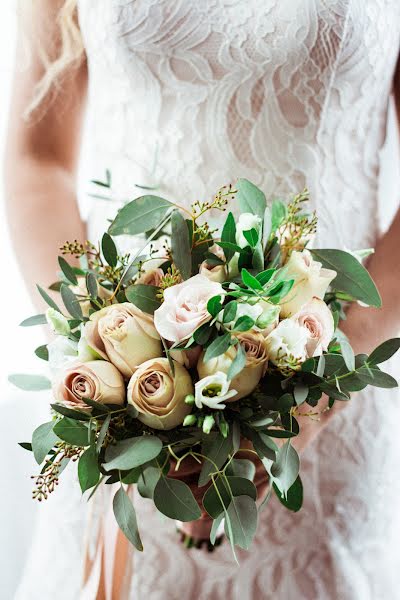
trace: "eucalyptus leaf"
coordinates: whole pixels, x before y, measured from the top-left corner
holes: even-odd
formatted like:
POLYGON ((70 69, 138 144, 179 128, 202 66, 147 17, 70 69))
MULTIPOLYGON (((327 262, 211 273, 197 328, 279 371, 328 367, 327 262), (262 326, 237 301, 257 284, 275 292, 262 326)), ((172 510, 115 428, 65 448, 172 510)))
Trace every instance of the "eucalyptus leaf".
POLYGON ((199 519, 201 515, 201 511, 196 501, 190 488, 187 484, 180 480, 162 476, 157 483, 154 490, 154 503, 157 509, 163 514, 172 519, 176 519, 185 522, 193 521, 199 519))
POLYGON ((368 272, 353 255, 341 250, 331 249, 311 249, 311 253, 316 260, 322 263, 323 267, 335 270, 337 274, 330 286, 335 290, 344 292, 368 305, 380 308, 382 303, 379 293, 371 277, 368 272))
POLYGON ((262 191, 249 181, 245 179, 238 179, 236 184, 237 192, 236 198, 239 204, 240 213, 251 213, 258 216, 263 220, 266 206, 266 200, 265 195, 262 191))
POLYGON ((205 486, 210 479, 211 473, 215 472, 216 468, 220 469, 225 463, 233 450, 232 433, 231 430, 226 438, 219 433, 217 433, 210 443, 204 444, 203 453, 206 457, 201 470, 198 483, 199 487, 205 486))
POLYGON ((105 232, 103 235, 101 242, 101 246, 103 255, 107 263, 112 267, 116 267, 118 263, 118 251, 115 243, 109 233, 105 232))
POLYGON ((93 487, 98 483, 100 476, 97 453, 94 447, 90 446, 81 456, 78 463, 78 477, 82 493, 93 487))
POLYGON ((93 273, 89 272, 86 275, 86 286, 88 293, 89 294, 91 298, 96 299, 98 295, 98 285, 96 277, 93 273))
POLYGON ((27 391, 39 391, 51 389, 51 381, 46 377, 42 375, 38 375, 24 374, 16 373, 18 374, 12 374, 8 376, 8 381, 18 388, 27 391))
POLYGON ((237 351, 235 357, 230 366, 228 370, 227 376, 228 380, 232 380, 235 377, 242 371, 246 364, 247 355, 243 348, 239 342, 236 347, 237 351))
POLYGON ((232 498, 232 499, 227 511, 227 515, 230 521, 230 530, 228 527, 225 518, 225 532, 231 543, 240 547, 246 550, 250 548, 252 542, 257 528, 258 513, 255 501, 250 496, 244 495, 232 498))
POLYGON ((103 468, 108 471, 115 469, 124 470, 129 470, 146 463, 152 460, 158 456, 162 449, 162 442, 158 437, 150 435, 144 435, 144 436, 129 438, 119 442, 115 445, 108 447, 105 454, 106 462, 103 468))
POLYGON ((78 281, 74 271, 72 267, 69 264, 63 257, 59 256, 58 258, 58 262, 61 269, 66 279, 73 285, 78 285, 78 281))
POLYGON ((286 217, 287 213, 287 208, 284 202, 280 200, 276 199, 272 203, 271 227, 272 231, 276 231, 280 226, 286 217))
POLYGON ((289 489, 286 495, 282 494, 276 484, 274 482, 273 487, 274 491, 279 500, 285 507, 294 512, 298 512, 301 508, 303 503, 303 487, 302 482, 299 475, 295 481, 289 489))
POLYGON ((82 310, 78 299, 71 289, 66 285, 62 283, 60 290, 62 299, 65 306, 68 312, 73 318, 78 320, 82 320, 83 318, 82 310))
POLYGON ((75 420, 68 417, 63 417, 54 427, 53 431, 59 438, 71 445, 81 447, 89 446, 89 430, 87 426, 81 422, 75 420))
POLYGON ((172 258, 175 265, 178 269, 183 279, 186 280, 191 276, 192 263, 191 248, 188 226, 182 214, 177 210, 172 212, 171 221, 171 242, 172 258))
POLYGON ((357 370, 357 376, 364 382, 375 387, 386 388, 388 389, 398 387, 397 381, 390 375, 381 371, 379 368, 374 365, 370 365, 369 368, 363 367, 357 370))
POLYGON ((20 323, 20 326, 25 327, 27 327, 39 325, 46 325, 47 323, 47 319, 45 314, 39 314, 30 317, 24 320, 20 323))
POLYGON ((45 361, 48 361, 49 359, 49 355, 47 345, 41 345, 35 349, 35 355, 39 358, 45 361))
POLYGON ((251 481, 253 481, 256 471, 255 463, 248 459, 233 459, 230 464, 233 474, 238 477, 245 478, 251 481))
POLYGON ((210 534, 210 541, 212 545, 215 545, 216 540, 219 528, 224 518, 224 513, 221 513, 217 518, 213 520, 212 526, 210 534))
POLYGON ((305 384, 300 382, 296 384, 294 388, 293 393, 297 406, 299 406, 304 403, 307 398, 309 390, 308 386, 305 384))
POLYGON ((140 495, 145 498, 153 499, 154 495, 154 491, 157 484, 160 478, 161 474, 159 468, 155 466, 149 465, 144 468, 138 480, 137 484, 137 488, 140 495))
POLYGON ((350 372, 355 370, 355 358, 353 350, 350 344, 346 339, 342 339, 340 342, 341 352, 347 368, 350 372))
POLYGON ((59 312, 61 312, 54 300, 49 296, 49 294, 40 286, 38 285, 36 286, 40 294, 44 300, 48 305, 54 309, 59 312))
POLYGON ((128 287, 125 293, 127 300, 146 313, 151 314, 161 306, 161 302, 158 296, 160 289, 156 286, 141 284, 135 284, 129 287, 128 287))
POLYGON ((152 195, 144 195, 128 203, 122 208, 118 212, 116 217, 108 229, 108 234, 116 236, 125 234, 128 235, 136 235, 147 232, 157 227, 171 210, 173 206, 168 200, 152 195))
POLYGON ((106 436, 111 420, 111 414, 108 414, 104 421, 103 421, 98 437, 96 441, 96 449, 99 453, 101 449, 106 436))
POLYGON ((368 364, 379 364, 384 362, 388 360, 399 350, 400 346, 400 338, 394 338, 388 340, 384 342, 380 345, 372 352, 368 358, 368 364))
POLYGON ((298 454, 289 441, 287 441, 284 445, 279 448, 275 462, 272 464, 270 473, 273 479, 273 481, 276 485, 281 493, 286 497, 287 493, 298 477, 300 463, 298 454))
POLYGON ((39 465, 44 461, 49 452, 55 445, 59 439, 53 430, 55 423, 53 420, 42 424, 34 430, 32 437, 32 450, 36 461, 39 465))
POLYGON ((143 547, 137 524, 136 514, 132 502, 122 486, 116 493, 113 500, 113 509, 116 520, 121 530, 129 541, 132 543, 137 550, 142 551, 143 547))
POLYGON ((203 500, 203 507, 212 518, 216 518, 227 509, 231 501, 232 497, 237 496, 246 495, 256 500, 257 496, 257 492, 254 484, 247 478, 232 476, 217 476, 213 483, 208 489, 204 495, 203 500))
POLYGON ((90 420, 90 415, 86 412, 80 411, 72 409, 62 404, 55 403, 50 405, 53 410, 58 413, 64 416, 80 421, 86 421, 90 420))

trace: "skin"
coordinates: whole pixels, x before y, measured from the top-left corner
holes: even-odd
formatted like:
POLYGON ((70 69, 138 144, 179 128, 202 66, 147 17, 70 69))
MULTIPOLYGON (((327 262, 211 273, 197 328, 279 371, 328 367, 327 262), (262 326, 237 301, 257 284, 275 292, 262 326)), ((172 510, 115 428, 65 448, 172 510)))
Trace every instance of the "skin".
MULTIPOLYGON (((50 50, 50 36, 42 24, 51 17, 52 21, 61 2, 53 0, 41 0, 29 23, 32 34, 33 63, 31 68, 15 75, 5 166, 7 207, 11 231, 17 256, 28 287, 40 311, 44 308, 35 291, 35 283, 49 284, 55 280, 55 260, 60 244, 67 240, 85 240, 85 227, 80 217, 76 200, 76 175, 87 86, 87 71, 85 63, 66 75, 62 91, 40 111, 40 117, 27 124, 22 115, 32 97, 35 84, 39 81, 43 73, 35 42, 39 32, 50 50)), ((375 253, 369 261, 368 268, 381 293, 383 301, 383 309, 363 308, 354 303, 348 311, 348 317, 342 328, 349 338, 356 352, 368 352, 387 338, 394 337, 400 328, 400 313, 397 300, 400 294, 400 265, 399 261, 400 209, 390 228, 378 241, 375 253)), ((345 410, 346 403, 337 403, 333 410, 323 413, 317 422, 301 416, 301 432, 294 444, 300 452, 307 446, 339 410, 345 410)), ((394 78, 394 92, 398 118, 400 123, 400 66, 394 78)), ((17 66, 22 60, 21 37, 17 53, 17 66)))

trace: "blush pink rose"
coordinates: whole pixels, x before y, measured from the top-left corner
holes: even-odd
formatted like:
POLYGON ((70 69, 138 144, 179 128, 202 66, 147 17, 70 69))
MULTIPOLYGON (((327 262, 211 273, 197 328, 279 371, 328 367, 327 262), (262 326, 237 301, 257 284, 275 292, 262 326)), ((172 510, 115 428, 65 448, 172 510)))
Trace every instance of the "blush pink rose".
POLYGON ((326 351, 334 333, 334 321, 333 316, 330 310, 323 300, 315 297, 302 307, 300 311, 295 314, 292 318, 297 321, 298 324, 307 329, 309 334, 306 346, 306 350, 308 357, 319 356, 324 351, 326 351))
POLYGON ((164 293, 164 303, 154 312, 154 324, 159 334, 164 338, 172 342, 180 342, 189 338, 196 329, 211 319, 211 315, 207 312, 207 303, 213 296, 222 295, 224 291, 220 283, 211 281, 203 275, 199 274, 181 283, 166 289, 164 293))

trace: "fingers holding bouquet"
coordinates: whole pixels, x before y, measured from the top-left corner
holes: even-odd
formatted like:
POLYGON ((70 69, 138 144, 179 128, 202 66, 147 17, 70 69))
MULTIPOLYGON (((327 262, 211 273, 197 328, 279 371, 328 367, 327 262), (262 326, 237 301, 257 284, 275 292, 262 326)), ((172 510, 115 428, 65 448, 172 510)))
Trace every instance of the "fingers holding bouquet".
POLYGON ((35 430, 31 442, 22 445, 32 451, 42 470, 36 479, 35 498, 44 499, 51 493, 66 462, 76 459, 82 491, 93 495, 100 485, 120 483, 114 504, 115 517, 122 530, 135 547, 141 550, 140 525, 126 487, 132 485, 162 513, 178 522, 208 524, 207 534, 212 545, 222 527, 232 547, 249 548, 256 531, 259 514, 272 492, 289 511, 301 509, 302 487, 296 442, 307 429, 302 413, 315 419, 368 385, 391 387, 397 382, 379 366, 400 348, 399 339, 389 340, 369 354, 355 354, 341 329, 345 306, 354 301, 379 308, 380 296, 367 271, 353 254, 336 249, 308 249, 317 224, 316 215, 304 210, 308 192, 299 193, 287 204, 277 200, 268 204, 262 191, 245 179, 220 190, 211 201, 194 203, 189 210, 158 196, 147 195, 130 202, 120 210, 99 245, 72 243, 63 244, 60 279, 51 287, 61 292, 62 308, 43 292, 50 306, 46 314, 26 319, 24 326, 48 322, 56 335, 52 342, 37 349, 35 354, 49 363, 51 377, 14 374, 10 380, 24 389, 53 388, 52 419, 35 430), (137 254, 120 254, 113 238, 123 235, 147 234, 147 241, 137 254), (220 211, 224 216, 221 229, 213 230, 206 221, 209 210, 220 211), (69 255, 79 258, 80 268, 72 267, 64 257, 69 255))

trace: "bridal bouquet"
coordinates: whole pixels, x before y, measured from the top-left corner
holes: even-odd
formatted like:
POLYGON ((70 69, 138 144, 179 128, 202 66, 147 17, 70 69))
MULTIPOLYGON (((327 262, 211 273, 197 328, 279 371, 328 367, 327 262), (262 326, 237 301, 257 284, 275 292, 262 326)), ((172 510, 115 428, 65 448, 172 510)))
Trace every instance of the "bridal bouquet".
POLYGON ((68 461, 77 461, 80 486, 91 498, 99 486, 117 484, 113 505, 116 522, 136 549, 143 550, 130 487, 136 485, 140 495, 151 500, 162 514, 177 521, 208 523, 209 544, 214 544, 222 527, 232 546, 248 549, 256 532, 258 515, 273 492, 288 510, 299 511, 303 495, 298 455, 292 443, 300 431, 299 416, 318 419, 320 414, 366 386, 393 387, 398 383, 378 366, 398 351, 400 339, 388 340, 368 355, 356 355, 338 325, 345 318, 344 304, 354 301, 377 307, 381 305, 380 295, 358 255, 336 249, 307 249, 317 225, 316 215, 303 212, 308 192, 297 194, 288 205, 276 199, 269 206, 262 191, 243 178, 233 187, 222 188, 210 202, 195 202, 189 210, 154 195, 144 195, 121 208, 98 247, 90 243, 67 242, 61 248, 59 281, 50 287, 60 292, 60 302, 55 302, 43 288, 37 288, 49 307, 46 313, 24 320, 23 326, 48 323, 56 335, 51 343, 36 349, 36 356, 49 362, 51 380, 39 375, 12 374, 9 380, 23 389, 53 389, 52 418, 34 431, 31 442, 20 445, 32 452, 41 469, 35 479, 34 497, 43 501, 55 488, 68 461), (119 253, 113 237, 141 235, 144 241, 139 252, 119 253), (211 220, 218 211, 226 215, 221 230, 211 228, 211 220))

